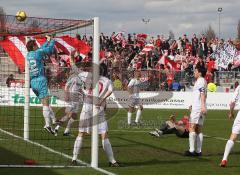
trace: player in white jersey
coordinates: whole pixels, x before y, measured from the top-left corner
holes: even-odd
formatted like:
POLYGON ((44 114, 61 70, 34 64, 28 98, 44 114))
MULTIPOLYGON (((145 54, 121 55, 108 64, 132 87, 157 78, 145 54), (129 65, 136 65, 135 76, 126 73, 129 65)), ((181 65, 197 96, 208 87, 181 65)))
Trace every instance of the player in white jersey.
MULTIPOLYGON (((238 111, 237 115, 234 121, 232 128, 232 132, 229 139, 226 144, 223 158, 220 164, 221 167, 226 167, 227 163, 228 155, 230 154, 232 147, 233 149, 234 143, 237 139, 237 138, 240 133, 240 111, 238 111)), ((233 97, 230 103, 230 110, 228 115, 229 119, 233 119, 234 117, 234 109, 237 102, 238 104, 240 97, 240 86, 239 86, 235 89, 233 97)))
POLYGON ((75 52, 71 53, 70 61, 71 67, 71 75, 67 81, 66 85, 65 86, 65 101, 68 102, 68 106, 65 109, 65 114, 59 121, 58 119, 58 124, 55 128, 55 135, 57 134, 60 127, 64 122, 68 121, 68 122, 63 135, 65 136, 69 136, 70 134, 70 130, 72 125, 76 119, 77 118, 77 114, 79 111, 80 104, 80 100, 82 95, 82 91, 81 90, 83 86, 83 82, 82 77, 77 76, 80 75, 81 75, 83 71, 77 67, 73 60, 74 58, 74 53, 75 52))
POLYGON ((55 128, 55 133, 58 133, 58 131, 61 125, 68 120, 68 121, 67 125, 63 134, 63 136, 69 136, 70 134, 70 130, 72 125, 77 118, 77 113, 79 112, 80 104, 80 100, 82 93, 81 88, 82 90, 83 82, 77 75, 74 76, 70 77, 65 86, 65 101, 68 102, 68 106, 65 109, 65 115, 58 121, 58 125, 55 128))
POLYGON ((141 75, 141 71, 135 71, 135 73, 134 78, 131 79, 128 85, 129 98, 128 105, 129 106, 128 115, 127 120, 128 118, 128 125, 131 125, 132 123, 131 118, 133 113, 135 109, 135 107, 138 107, 137 114, 136 112, 135 124, 139 124, 141 115, 143 108, 139 94, 141 86, 141 80, 140 82, 141 75))
MULTIPOLYGON (((112 83, 108 78, 101 76, 100 76, 99 81, 99 102, 98 107, 99 105, 98 118, 99 116, 98 123, 98 134, 100 134, 102 139, 102 145, 105 152, 108 158, 109 162, 109 166, 111 166, 115 167, 119 166, 117 162, 114 157, 111 144, 108 138, 108 127, 107 122, 105 119, 105 113, 106 99, 111 95, 113 90, 112 83)), ((82 146, 83 138, 86 134, 90 134, 92 129, 93 105, 92 83, 91 80, 91 73, 88 73, 88 78, 85 78, 85 87, 83 90, 84 97, 84 101, 81 113, 80 115, 79 132, 74 144, 72 163, 73 165, 76 164, 76 161, 79 153, 82 146)), ((100 75, 102 75, 104 70, 100 69, 100 75)), ((84 75, 84 73, 81 74, 84 75)))
POLYGON ((207 84, 204 78, 206 73, 206 68, 200 65, 197 65, 195 69, 194 74, 196 81, 193 88, 193 95, 192 97, 193 101, 191 107, 190 105, 191 111, 190 117, 189 140, 189 150, 185 152, 186 157, 187 156, 201 156, 202 154, 202 146, 203 138, 202 129, 207 110, 206 108, 207 88, 207 84))

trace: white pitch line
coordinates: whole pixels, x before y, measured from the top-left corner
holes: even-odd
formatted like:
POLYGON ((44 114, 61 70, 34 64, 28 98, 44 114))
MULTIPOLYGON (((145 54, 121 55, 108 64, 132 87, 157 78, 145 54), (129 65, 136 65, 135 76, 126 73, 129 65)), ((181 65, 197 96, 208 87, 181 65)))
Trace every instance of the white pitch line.
MULTIPOLYGON (((120 130, 121 129, 117 130, 109 130, 109 132, 133 132, 133 133, 137 132, 141 133, 142 132, 148 132, 153 130, 155 129, 152 129, 148 128, 150 129, 145 129, 139 130, 141 129, 137 130, 128 130, 124 129, 120 130)), ((42 131, 42 129, 37 129, 33 130, 30 130, 30 132, 35 131, 42 131)), ((23 129, 14 129, 14 131, 23 131, 23 129)), ((73 129, 75 128, 71 129, 74 131, 78 131, 78 129, 73 129)), ((0 139, 1 141, 1 137, 0 139)))
POLYGON ((67 166, 61 165, 63 166, 59 165, 0 165, 0 168, 85 168, 87 167, 83 165, 81 166, 67 166))
POLYGON ((148 132, 153 130, 154 129, 148 130, 126 130, 122 129, 124 130, 109 130, 109 132, 122 132, 135 133, 148 133, 148 132))
MULTIPOLYGON (((72 158, 72 157, 66 154, 62 153, 58 151, 53 150, 53 149, 39 143, 31 141, 32 140, 26 140, 22 137, 16 135, 10 132, 0 129, 0 132, 2 132, 15 138, 17 138, 24 141, 28 142, 34 145, 38 146, 56 154, 60 155, 71 160, 72 158)), ((91 167, 91 165, 85 162, 78 159, 77 158, 77 162, 82 164, 88 167, 90 167, 100 172, 104 173, 108 175, 117 175, 113 173, 105 170, 101 168, 99 168, 91 167)))
MULTIPOLYGON (((206 135, 202 135, 205 137, 212 138, 218 140, 227 141, 230 140, 225 138, 212 136, 206 135)), ((235 141, 236 143, 240 143, 240 141, 236 140, 238 141, 235 141)))

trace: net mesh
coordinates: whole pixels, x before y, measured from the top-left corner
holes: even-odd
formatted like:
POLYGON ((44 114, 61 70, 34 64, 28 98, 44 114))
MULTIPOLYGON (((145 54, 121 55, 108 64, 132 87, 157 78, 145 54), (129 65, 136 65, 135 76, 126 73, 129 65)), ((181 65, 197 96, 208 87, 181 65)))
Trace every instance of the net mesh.
MULTIPOLYGON (((1 30, 0 33, 4 38, 0 40, 0 122, 0 152, 5 158, 0 159, 0 166, 16 165, 27 166, 39 165, 58 166, 70 166, 74 143, 77 133, 79 120, 75 120, 72 126, 71 136, 62 136, 67 123, 62 124, 57 137, 47 132, 43 128, 45 124, 42 105, 40 99, 30 90, 30 94, 29 141, 23 140, 24 132, 24 104, 25 100, 24 87, 24 77, 26 76, 23 65, 26 58, 26 44, 24 36, 35 35, 35 41, 41 46, 46 40, 44 37, 36 36, 49 33, 56 33, 54 51, 52 55, 45 55, 44 61, 45 69, 45 75, 48 80, 48 86, 51 95, 49 101, 55 115, 56 119, 61 119, 65 114, 67 103, 64 98, 64 86, 70 75, 70 68, 68 62, 69 57, 72 50, 77 50, 78 53, 75 58, 76 59, 88 57, 88 54, 91 53, 92 43, 82 38, 88 38, 93 36, 93 26, 92 20, 81 20, 59 19, 28 17, 23 23, 16 20, 15 16, 7 15, 0 17, 1 30), (77 33, 80 37, 76 38, 77 33)), ((89 161, 91 147, 87 147, 82 155, 85 160, 89 161)), ((86 138, 86 144, 90 144, 90 138, 86 138)), ((79 160, 79 166, 87 165, 79 160)), ((56 124, 51 127, 55 128, 56 124)))
POLYGON ((32 35, 38 35, 50 33, 58 33, 76 29, 92 25, 93 20, 82 20, 62 19, 44 18, 32 17, 28 17, 23 21, 18 21, 14 15, 0 15, 0 33, 2 36, 11 35, 23 35, 27 36, 32 35))

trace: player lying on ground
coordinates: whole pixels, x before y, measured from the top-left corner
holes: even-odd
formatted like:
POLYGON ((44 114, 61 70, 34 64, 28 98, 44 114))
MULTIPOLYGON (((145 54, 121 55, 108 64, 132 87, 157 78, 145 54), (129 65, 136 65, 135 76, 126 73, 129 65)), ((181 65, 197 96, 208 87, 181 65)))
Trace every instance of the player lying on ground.
MULTIPOLYGON (((240 133, 240 112, 238 112, 237 115, 236 119, 235 117, 234 123, 232 127, 232 132, 229 139, 226 144, 223 158, 220 164, 221 167, 226 167, 227 163, 228 157, 234 145, 234 143, 237 139, 237 138, 240 133)), ((228 115, 229 119, 233 119, 234 117, 234 110, 236 103, 240 102, 239 101, 240 95, 240 86, 238 86, 235 90, 233 97, 230 103, 230 110, 228 115)))
POLYGON ((182 119, 178 121, 176 119, 175 115, 172 115, 168 118, 170 119, 166 121, 162 124, 161 128, 157 129, 148 133, 153 136, 159 137, 166 134, 176 134, 176 136, 183 138, 188 138, 189 136, 189 117, 186 115, 184 115, 182 119))
POLYGON ((79 69, 78 69, 74 61, 74 51, 71 55, 70 62, 72 70, 72 74, 68 80, 65 86, 65 101, 68 102, 68 106, 65 109, 65 113, 63 117, 59 120, 57 121, 58 125, 55 128, 55 132, 58 133, 58 131, 61 125, 62 125, 67 121, 68 121, 67 125, 63 134, 63 136, 69 136, 70 134, 70 130, 72 125, 77 118, 77 114, 79 111, 80 105, 80 101, 82 92, 81 90, 83 86, 83 82, 78 75, 78 73, 83 72, 79 69))
POLYGON ((53 124, 55 124, 56 118, 55 120, 55 115, 52 109, 49 105, 49 97, 47 80, 45 76, 44 69, 44 65, 43 61, 47 53, 48 55, 52 54, 54 47, 54 40, 49 36, 47 36, 47 40, 39 49, 35 40, 31 39, 26 43, 26 47, 28 52, 27 56, 27 60, 29 65, 30 77, 30 84, 33 91, 40 100, 43 105, 43 115, 45 120, 45 124, 44 129, 53 134, 55 134, 55 133, 51 126, 53 124))
MULTIPOLYGON (((98 113, 98 134, 101 135, 103 148, 108 158, 109 162, 109 166, 117 167, 119 165, 115 159, 113 153, 111 144, 108 138, 108 127, 107 122, 105 119, 105 112, 106 100, 112 93, 113 89, 111 81, 107 78, 103 76, 100 76, 99 81, 99 104, 96 106, 99 106, 98 113)), ((75 141, 74 145, 72 163, 74 166, 77 162, 77 158, 79 153, 82 146, 83 139, 86 134, 90 134, 92 130, 92 124, 93 110, 92 106, 93 106, 92 82, 91 77, 92 77, 90 73, 88 73, 87 76, 89 78, 82 78, 85 84, 85 88, 83 90, 84 97, 84 101, 82 109, 80 116, 79 129, 79 133, 75 141)), ((105 75, 104 70, 100 68, 100 75, 105 75)), ((84 77, 84 72, 83 72, 78 76, 83 77, 84 77)))
POLYGON ((138 70, 134 72, 134 78, 131 79, 128 85, 129 99, 128 104, 129 102, 129 107, 127 119, 128 119, 128 125, 131 125, 132 123, 131 118, 133 113, 135 109, 136 106, 138 109, 136 113, 135 123, 133 123, 137 125, 139 124, 141 115, 143 108, 139 94, 141 86, 141 80, 140 82, 141 75, 141 71, 138 71, 138 70))
POLYGON ((193 100, 191 108, 190 120, 189 137, 189 148, 190 149, 185 152, 185 156, 201 156, 202 154, 202 145, 203 139, 202 128, 204 121, 204 120, 206 113, 206 108, 207 88, 207 84, 204 78, 206 73, 206 69, 205 67, 200 65, 201 64, 197 64, 195 69, 194 72, 194 76, 196 80, 196 81, 193 88, 193 93, 192 98, 193 100))

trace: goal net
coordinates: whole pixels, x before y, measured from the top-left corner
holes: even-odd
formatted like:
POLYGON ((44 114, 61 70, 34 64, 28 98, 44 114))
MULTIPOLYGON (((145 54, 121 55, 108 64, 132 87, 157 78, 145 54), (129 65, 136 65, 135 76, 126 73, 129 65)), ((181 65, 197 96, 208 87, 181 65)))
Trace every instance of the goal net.
MULTIPOLYGON (((79 111, 78 109, 77 119, 73 121, 70 131, 65 133, 68 122, 59 121, 66 115, 66 109, 69 105, 69 99, 67 102, 64 90, 67 82, 73 73, 71 65, 72 60, 76 63, 90 62, 93 58, 93 51, 94 37, 98 39, 98 31, 94 33, 94 21, 96 18, 88 20, 58 19, 47 18, 27 17, 25 21, 21 22, 17 21, 15 16, 7 15, 0 15, 0 101, 0 148, 1 154, 0 167, 49 167, 53 167, 70 166, 75 138, 78 134, 79 116, 79 111), (58 132, 50 133, 46 128, 46 121, 43 115, 43 108, 40 100, 33 91, 30 86, 31 72, 29 72, 29 65, 26 60, 28 52, 26 42, 34 40, 36 44, 40 49, 49 38, 45 35, 51 36, 55 42, 53 52, 43 55, 44 69, 49 91, 49 103, 55 115, 56 121, 52 116, 50 122, 53 132, 57 125, 59 125, 58 132)), ((83 148, 82 157, 85 161, 90 162, 91 146, 91 137, 87 137, 85 143, 88 146, 83 148)), ((79 166, 90 165, 78 159, 79 166)), ((94 53, 97 57, 99 52, 94 53)), ((81 96, 77 99, 81 101, 81 96)), ((98 45, 98 40, 95 47, 98 45)))

